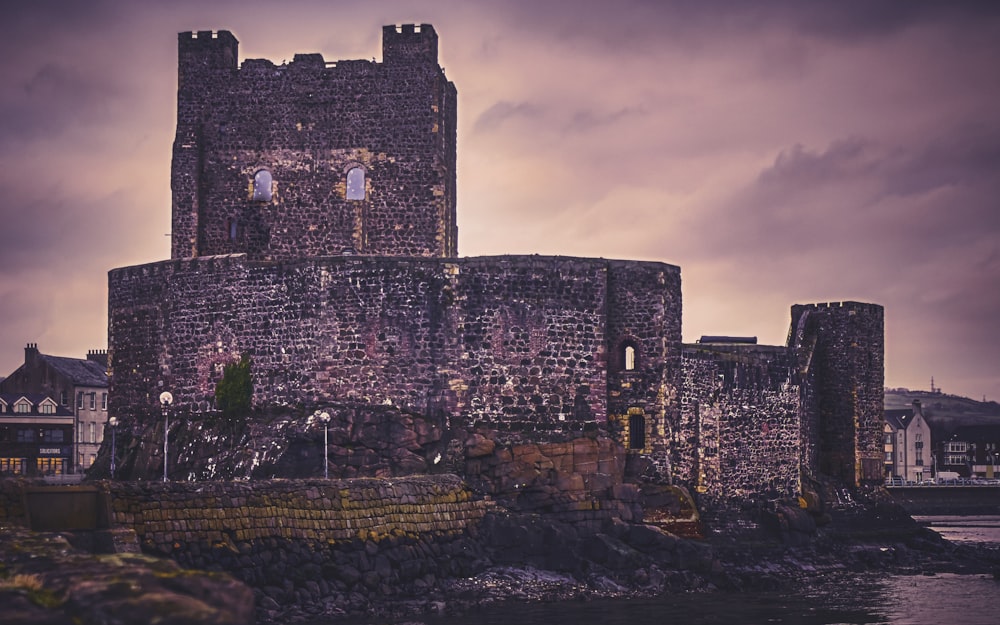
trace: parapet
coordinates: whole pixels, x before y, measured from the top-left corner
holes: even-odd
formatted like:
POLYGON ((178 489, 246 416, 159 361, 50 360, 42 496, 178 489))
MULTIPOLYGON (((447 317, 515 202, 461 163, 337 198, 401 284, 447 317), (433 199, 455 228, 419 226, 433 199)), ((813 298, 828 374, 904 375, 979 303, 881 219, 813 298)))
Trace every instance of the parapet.
POLYGON ((429 24, 403 24, 383 26, 383 64, 408 64, 416 62, 427 63, 438 65, 438 37, 433 27, 429 24))
POLYGON ((178 42, 179 58, 183 62, 185 58, 193 60, 199 59, 210 67, 218 69, 236 69, 238 56, 238 40, 230 31, 221 30, 217 31, 190 31, 178 33, 178 42))

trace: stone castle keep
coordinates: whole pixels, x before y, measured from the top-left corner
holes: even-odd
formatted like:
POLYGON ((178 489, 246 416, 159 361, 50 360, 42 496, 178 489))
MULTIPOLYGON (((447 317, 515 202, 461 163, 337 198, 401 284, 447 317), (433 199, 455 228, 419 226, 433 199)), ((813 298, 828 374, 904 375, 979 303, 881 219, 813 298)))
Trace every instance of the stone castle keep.
MULTIPOLYGON (((124 476, 155 479, 162 462, 161 390, 175 397, 170 437, 214 409, 215 389, 227 364, 250 359, 255 419, 304 419, 320 408, 330 412, 347 449, 356 450, 372 414, 388 430, 405 421, 404 448, 393 465, 346 456, 354 475, 387 475, 461 466, 462 440, 485 436, 512 448, 528 442, 556 444, 603 432, 619 443, 620 468, 632 478, 684 486, 704 503, 761 496, 796 496, 820 473, 853 485, 882 479, 883 310, 879 305, 850 302, 793 306, 787 346, 765 346, 725 339, 684 345, 681 336, 681 283, 679 267, 657 262, 538 256, 459 257, 457 248, 456 173, 457 91, 437 62, 438 34, 428 25, 385 26, 381 61, 325 61, 320 54, 298 54, 285 65, 250 58, 238 64, 238 41, 228 31, 180 33, 177 128, 172 161, 172 259, 112 270, 109 275, 109 355, 112 374, 109 410, 126 425, 124 476)), ((178 442, 172 466, 195 453, 178 442)), ((560 468, 535 459, 534 474, 560 468)))

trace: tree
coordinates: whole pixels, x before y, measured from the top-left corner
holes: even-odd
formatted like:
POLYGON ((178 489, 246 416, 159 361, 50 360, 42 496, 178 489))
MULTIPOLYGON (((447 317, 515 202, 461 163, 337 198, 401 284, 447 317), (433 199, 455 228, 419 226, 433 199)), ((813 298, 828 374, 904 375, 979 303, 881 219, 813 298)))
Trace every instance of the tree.
POLYGON ((225 366, 222 377, 215 388, 215 398, 217 407, 226 421, 232 422, 235 417, 247 415, 250 411, 253 388, 251 376, 251 362, 248 356, 244 355, 238 362, 231 363, 225 366))

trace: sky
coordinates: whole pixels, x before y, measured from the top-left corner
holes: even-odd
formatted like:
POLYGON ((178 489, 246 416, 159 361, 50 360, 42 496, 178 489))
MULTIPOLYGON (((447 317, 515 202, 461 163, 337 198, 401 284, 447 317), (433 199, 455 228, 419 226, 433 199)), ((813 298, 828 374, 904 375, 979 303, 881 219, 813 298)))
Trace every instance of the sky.
POLYGON ((757 336, 762 344, 785 344, 792 304, 852 300, 885 306, 886 386, 929 390, 932 378, 945 393, 1000 400, 1000 6, 999 2, 734 0, 486 0, 394 1, 28 0, 5 7, 0 76, 0 377, 21 365, 25 343, 37 343, 43 353, 76 357, 107 346, 107 271, 169 258, 171 148, 175 127, 177 32, 228 29, 240 40, 240 57, 290 61, 295 53, 321 52, 326 60, 381 58, 381 25, 430 22, 439 35, 439 59, 458 90, 458 214, 460 255, 549 254, 662 261, 682 269, 685 342, 707 334, 757 336))

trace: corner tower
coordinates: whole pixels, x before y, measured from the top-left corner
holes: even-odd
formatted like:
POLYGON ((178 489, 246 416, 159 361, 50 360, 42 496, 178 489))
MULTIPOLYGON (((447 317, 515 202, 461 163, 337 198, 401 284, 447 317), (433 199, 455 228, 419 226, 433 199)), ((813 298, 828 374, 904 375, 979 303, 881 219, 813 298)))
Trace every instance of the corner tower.
POLYGON ((409 25, 383 28, 383 62, 359 60, 328 62, 319 54, 296 54, 292 61, 278 65, 264 59, 248 59, 237 67, 238 41, 227 31, 179 34, 178 111, 172 166, 172 258, 245 253, 250 259, 279 261, 346 254, 437 257, 457 257, 456 194, 456 89, 437 62, 437 35, 430 25, 409 25))
POLYGON ((807 464, 822 473, 840 478, 848 484, 877 483, 883 479, 884 311, 881 305, 853 302, 793 305, 790 344, 798 353, 806 407, 803 431, 805 436, 807 464))

